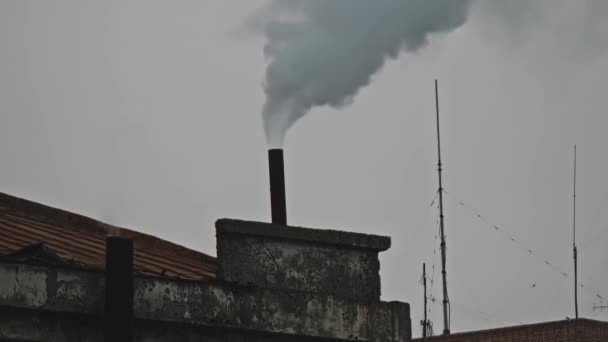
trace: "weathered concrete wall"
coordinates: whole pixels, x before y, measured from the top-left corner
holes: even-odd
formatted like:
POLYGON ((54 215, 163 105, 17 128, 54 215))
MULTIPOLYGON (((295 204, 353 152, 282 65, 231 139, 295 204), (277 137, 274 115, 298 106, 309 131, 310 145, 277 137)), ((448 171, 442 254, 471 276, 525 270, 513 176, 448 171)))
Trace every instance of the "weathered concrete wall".
MULTIPOLYGON (((233 220, 218 220, 217 227, 219 273, 217 282, 199 282, 165 278, 134 277, 135 341, 158 342, 181 341, 242 342, 283 342, 340 341, 402 342, 411 341, 411 323, 408 303, 380 302, 380 283, 378 253, 389 248, 390 238, 336 231, 307 229, 233 220)), ((105 275, 99 272, 0 261, 0 338, 55 342, 99 342, 103 340, 101 327, 104 313, 105 275)))
POLYGON ((103 335, 100 318, 79 314, 67 314, 55 312, 47 312, 40 310, 32 310, 18 309, 6 307, 0 307, 0 340, 30 341, 51 342, 103 342, 103 335))
POLYGON ((5 306, 13 308, 36 309, 42 309, 48 311, 55 311, 103 315, 104 295, 104 277, 102 273, 98 273, 52 267, 34 266, 0 262, 0 306, 5 306))
POLYGON ((216 222, 217 234, 218 279, 230 283, 268 288, 283 289, 328 294, 346 298, 366 300, 380 300, 380 282, 378 253, 390 248, 390 239, 386 237, 329 230, 322 230, 294 227, 288 227, 265 223, 237 221, 224 219, 216 222))
MULTIPOLYGON (((135 317, 140 321, 156 322, 153 330, 139 328, 140 341, 171 341, 162 337, 172 335, 169 325, 178 324, 189 327, 205 335, 209 329, 223 332, 215 337, 220 341, 228 341, 221 337, 230 332, 245 339, 252 334, 264 334, 260 341, 279 336, 297 338, 311 337, 348 340, 389 341, 408 341, 411 337, 408 305, 403 303, 389 303, 377 301, 358 301, 332 296, 312 293, 233 286, 217 283, 195 282, 137 277, 135 281, 135 317), (149 336, 155 328, 162 330, 157 340, 149 336)), ((55 317, 68 317, 75 314, 97 322, 101 320, 103 312, 104 276, 99 273, 20 264, 0 263, 0 313, 9 310, 29 310, 29 318, 0 322, 0 333, 5 334, 10 330, 34 333, 24 328, 28 325, 38 326, 37 334, 44 330, 48 337, 56 336, 43 341, 80 341, 69 337, 79 335, 62 320, 57 321, 55 317), (41 320, 42 313, 54 313, 54 319, 41 320)), ((80 331, 99 332, 95 324, 89 324, 90 330, 79 327, 80 331)), ((35 336, 19 336, 36 340, 35 336)))
MULTIPOLYGON (((101 320, 96 317, 89 317, 85 315, 63 314, 54 312, 19 310, 0 308, 0 340, 55 342, 104 342, 101 320)), ((154 321, 137 320, 135 326, 134 342, 272 342, 311 342, 311 337, 284 334, 268 333, 255 331, 223 329, 216 329, 198 326, 161 323, 154 321)), ((319 338, 314 338, 314 342, 338 342, 343 340, 319 338)))
POLYGON ((195 283, 177 283, 173 281, 142 279, 136 281, 135 311, 137 317, 149 319, 208 325, 309 336, 358 340, 383 341, 401 341, 409 332, 409 309, 406 303, 364 302, 347 300, 338 297, 288 291, 235 287, 227 287, 219 285, 195 283))

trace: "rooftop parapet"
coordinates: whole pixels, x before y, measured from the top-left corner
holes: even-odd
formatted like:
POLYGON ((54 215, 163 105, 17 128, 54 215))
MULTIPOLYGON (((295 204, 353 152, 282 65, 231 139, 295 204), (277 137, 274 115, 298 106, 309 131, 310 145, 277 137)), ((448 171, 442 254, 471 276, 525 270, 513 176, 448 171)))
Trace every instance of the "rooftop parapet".
POLYGON ((226 219, 216 221, 218 269, 217 276, 218 280, 241 285, 318 293, 359 300, 380 300, 380 282, 378 253, 390 248, 390 237, 331 230, 314 229, 255 222, 226 219))

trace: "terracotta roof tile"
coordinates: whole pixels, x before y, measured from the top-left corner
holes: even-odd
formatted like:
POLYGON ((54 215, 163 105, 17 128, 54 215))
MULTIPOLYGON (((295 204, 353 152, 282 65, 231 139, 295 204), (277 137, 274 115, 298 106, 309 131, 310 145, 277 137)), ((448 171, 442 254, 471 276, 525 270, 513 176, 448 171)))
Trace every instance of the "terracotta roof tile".
MULTIPOLYGON (((425 341, 432 342, 487 342, 491 341, 502 342, 601 342, 608 341, 608 322, 599 321, 580 318, 582 319, 574 319, 506 327, 484 330, 456 333, 448 335, 444 335, 429 337, 425 341)), ((418 338, 413 341, 424 341, 424 338, 418 338)))
POLYGON ((92 268, 104 269, 105 260, 105 237, 110 236, 118 236, 130 238, 134 241, 134 268, 139 274, 153 276, 176 277, 197 280, 215 280, 217 264, 215 258, 156 237, 124 228, 117 227, 86 217, 19 198, 0 193, 0 254, 7 256, 33 244, 43 243, 52 251, 69 262, 87 265, 92 268))

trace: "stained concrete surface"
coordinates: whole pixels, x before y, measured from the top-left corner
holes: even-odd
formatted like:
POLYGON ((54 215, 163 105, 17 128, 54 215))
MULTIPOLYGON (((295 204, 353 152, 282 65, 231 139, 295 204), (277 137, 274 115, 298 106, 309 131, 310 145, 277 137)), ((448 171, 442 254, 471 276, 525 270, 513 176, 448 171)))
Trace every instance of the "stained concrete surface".
MULTIPOLYGON (((319 231, 302 228, 264 229, 264 224, 230 220, 218 221, 218 262, 222 268, 217 281, 192 281, 172 278, 135 276, 134 303, 136 341, 158 342, 173 341, 290 341, 297 342, 320 341, 352 341, 393 342, 411 340, 411 327, 409 305, 405 303, 379 301, 380 287, 378 253, 391 245, 388 238, 332 231, 319 231)), ((103 272, 52 265, 36 265, 0 260, 0 337, 33 341, 82 342, 102 341, 105 284, 103 272)))

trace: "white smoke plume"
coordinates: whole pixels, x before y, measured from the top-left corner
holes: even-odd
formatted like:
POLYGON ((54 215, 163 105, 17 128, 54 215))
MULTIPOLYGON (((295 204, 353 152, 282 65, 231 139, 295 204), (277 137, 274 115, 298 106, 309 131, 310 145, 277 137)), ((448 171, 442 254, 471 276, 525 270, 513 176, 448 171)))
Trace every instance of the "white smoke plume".
POLYGON ((282 146, 286 132, 292 124, 307 113, 312 107, 325 105, 340 107, 349 104, 361 88, 369 84, 374 74, 380 70, 387 59, 398 57, 401 51, 416 51, 427 43, 429 34, 454 30, 465 22, 470 5, 470 0, 274 0, 256 17, 267 39, 264 51, 268 62, 264 86, 266 97, 263 114, 266 135, 269 145, 276 147, 282 146))

